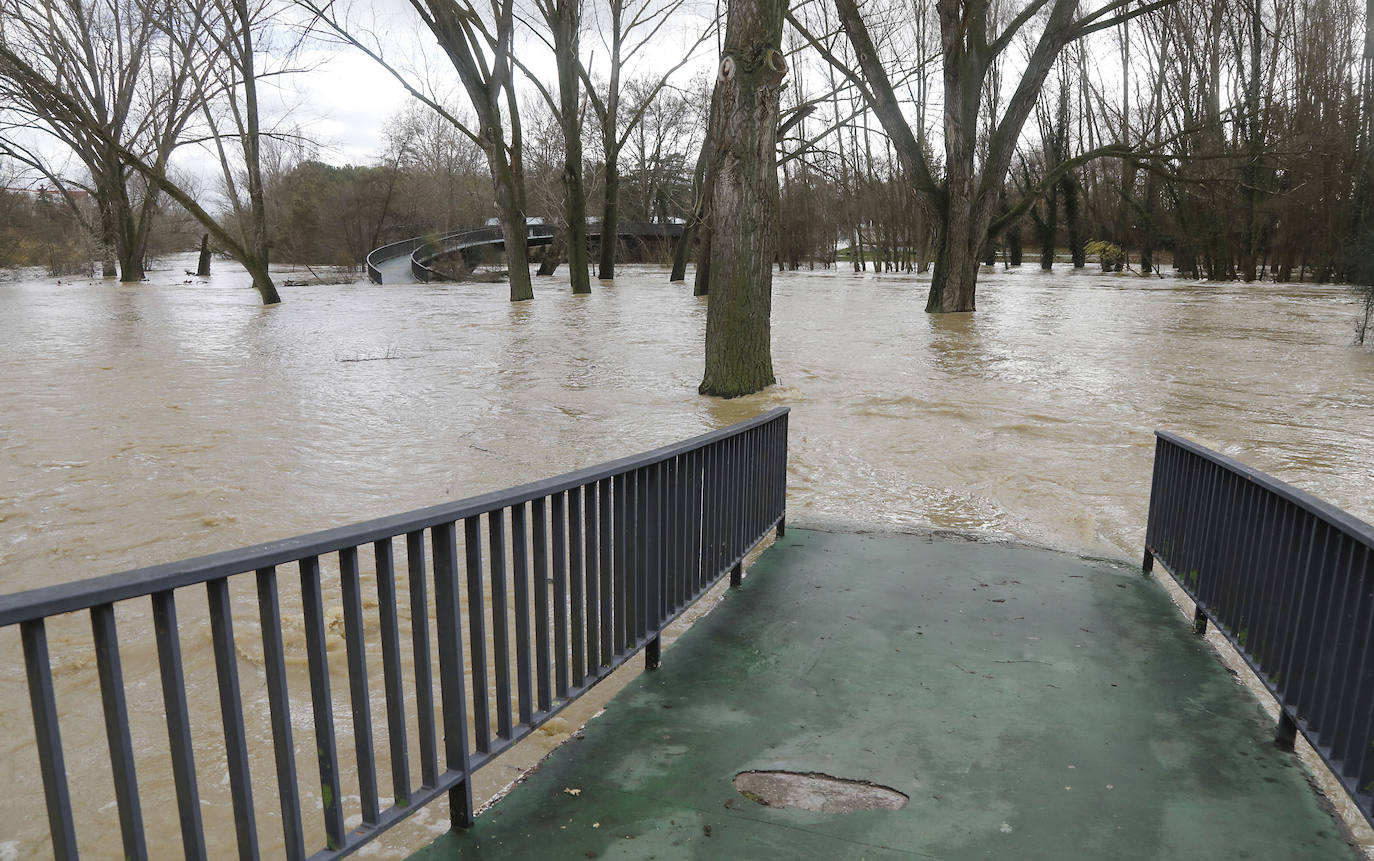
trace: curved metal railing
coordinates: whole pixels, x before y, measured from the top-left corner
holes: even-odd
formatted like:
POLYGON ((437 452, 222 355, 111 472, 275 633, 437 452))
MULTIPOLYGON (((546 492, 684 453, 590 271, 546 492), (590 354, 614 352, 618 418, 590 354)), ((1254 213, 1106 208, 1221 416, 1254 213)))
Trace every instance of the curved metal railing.
MULTIPOLYGON (((438 797, 448 794, 454 828, 473 823, 472 774, 550 719, 642 649, 649 667, 658 666, 661 630, 728 572, 737 585, 744 557, 771 530, 784 530, 788 409, 778 408, 747 421, 672 445, 542 481, 336 529, 120 574, 0 596, 0 627, 20 628, 54 857, 77 857, 77 821, 88 822, 101 802, 89 790, 75 800, 69 792, 62 732, 85 738, 57 709, 53 672, 89 646, 47 634, 52 616, 88 611, 124 855, 148 858, 140 783, 167 767, 133 744, 126 688, 156 681, 123 678, 120 650, 139 638, 115 630, 150 601, 182 842, 187 857, 207 857, 198 771, 228 785, 240 858, 262 856, 259 830, 279 826, 284 845, 268 852, 298 861, 346 856, 438 797), (308 676, 289 671, 279 586, 288 565, 298 573, 308 676), (374 734, 371 656, 381 652, 385 743, 374 734), (238 645, 260 640, 264 678, 241 677, 238 645), (352 757, 340 742, 332 685, 342 683, 352 708, 342 732, 353 736, 352 757), (192 724, 223 726, 225 760, 192 738, 192 724), (187 698, 188 673, 218 690, 219 713, 187 698), (182 648, 201 649, 207 640, 213 656, 214 673, 183 669, 182 648), (267 714, 246 713, 243 684, 266 689, 267 714), (344 661, 329 648, 332 606, 341 606, 344 661), (356 765, 357 796, 342 791, 340 756, 356 765), (280 816, 260 817, 253 796, 263 792, 278 799, 280 816), (313 717, 313 738, 299 755, 297 740, 313 717), (271 759, 275 766, 250 775, 250 758, 271 759), (307 823, 322 816, 324 847, 309 847, 319 829, 307 823), (410 771, 412 743, 418 746, 419 780, 410 771), (390 775, 379 775, 382 748, 389 750, 390 775), (209 636, 200 625, 208 596, 209 636)), ((105 753, 92 748, 72 758, 80 765, 105 753)))
MULTIPOLYGON (((431 265, 437 259, 460 253, 467 253, 478 248, 504 248, 504 236, 501 227, 484 227, 458 231, 420 245, 411 251, 411 271, 415 278, 424 283, 451 279, 431 265)), ((554 238, 554 228, 548 225, 530 224, 526 226, 526 245, 548 244, 554 238)))
POLYGON ((1226 637, 1279 704, 1280 714, 1275 741, 1290 750, 1299 731, 1310 742, 1368 821, 1374 825, 1374 526, 1253 468, 1176 435, 1158 430, 1143 568, 1148 572, 1156 560, 1195 603, 1195 631, 1203 634, 1209 621, 1226 637))
MULTIPOLYGON (((449 280, 448 276, 433 266, 435 260, 460 253, 469 253, 479 248, 499 249, 504 247, 504 237, 500 227, 484 227, 460 230, 435 238, 425 236, 412 238, 380 247, 367 255, 367 267, 370 279, 377 284, 383 283, 378 263, 409 254, 411 271, 414 278, 422 283, 449 280)), ((673 239, 683 236, 684 224, 648 222, 627 222, 617 226, 617 236, 623 239, 673 239)), ((526 226, 526 242, 530 247, 552 243, 556 233, 554 226, 542 224, 531 224, 526 226)), ((599 224, 588 223, 587 240, 599 240, 601 233, 599 224)))
POLYGON ((379 268, 379 264, 388 260, 411 255, 414 250, 428 241, 428 236, 419 236, 388 244, 372 250, 366 257, 366 266, 369 278, 372 282, 379 285, 384 282, 379 268))

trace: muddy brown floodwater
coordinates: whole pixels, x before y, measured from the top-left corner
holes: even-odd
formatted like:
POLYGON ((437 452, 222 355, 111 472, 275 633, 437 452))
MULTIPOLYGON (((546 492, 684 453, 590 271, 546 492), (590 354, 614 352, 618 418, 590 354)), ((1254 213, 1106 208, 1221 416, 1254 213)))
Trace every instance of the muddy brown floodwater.
MULTIPOLYGON (((1220 285, 1082 272, 984 271, 975 315, 926 315, 924 278, 827 271, 784 273, 775 278, 774 349, 778 386, 732 402, 698 397, 706 303, 653 267, 631 267, 584 298, 569 295, 565 278, 537 281, 535 301, 511 305, 500 285, 284 287, 284 304, 263 309, 241 274, 222 262, 209 282, 180 277, 190 258, 174 259, 142 285, 35 277, 0 282, 0 592, 11 592, 271 540, 496 489, 631 454, 731 423, 778 404, 791 406, 789 521, 869 527, 973 530, 1090 554, 1138 560, 1143 537, 1155 427, 1176 430, 1370 519, 1374 502, 1374 350, 1353 346, 1354 301, 1344 288, 1296 284, 1220 285)), ((116 857, 119 849, 88 621, 80 614, 52 623, 55 680, 75 803, 83 855, 116 857)), ((50 854, 17 631, 0 631, 0 784, 6 786, 0 859, 50 854)), ((180 852, 147 605, 141 600, 118 610, 148 831, 157 856, 180 852)), ((232 846, 211 664, 203 608, 188 600, 181 613, 203 799, 214 855, 232 846)), ((236 587, 235 621, 250 722, 266 708, 252 589, 236 587)), ((305 757, 312 731, 302 656, 293 667, 293 722, 305 757)), ((265 851, 272 855, 277 798, 265 781, 256 791, 265 851)), ((393 856, 445 823, 425 810, 411 834, 371 851, 393 856)), ((287 647, 301 640, 298 594, 285 594, 287 647)), ((342 752, 349 750, 345 684, 336 678, 342 752)), ((330 646, 333 667, 343 665, 341 626, 330 646)), ((557 721, 543 735, 550 746, 571 728, 557 721)), ((270 782, 270 750, 252 768, 270 782)))

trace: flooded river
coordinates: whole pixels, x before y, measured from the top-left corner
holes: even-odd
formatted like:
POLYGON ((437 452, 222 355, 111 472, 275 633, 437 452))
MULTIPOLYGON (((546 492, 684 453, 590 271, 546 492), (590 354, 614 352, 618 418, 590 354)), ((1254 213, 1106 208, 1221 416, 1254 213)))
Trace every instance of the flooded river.
MULTIPOLYGON (((564 279, 536 281, 537 299, 513 306, 500 285, 286 287, 280 307, 262 308, 243 275, 222 262, 214 279, 184 284, 182 259, 141 285, 34 278, 0 282, 0 589, 10 592, 274 539, 467 496, 627 455, 724 425, 777 405, 792 406, 788 521, 858 527, 975 530, 1084 553, 1137 560, 1143 539, 1154 428, 1175 429, 1371 520, 1374 506, 1374 349, 1352 346, 1355 303, 1344 288, 1312 285, 1215 285, 1069 271, 985 271, 976 315, 927 316, 923 278, 817 271, 776 275, 774 309, 776 388, 731 402, 698 397, 706 303, 653 267, 632 267, 585 298, 570 296, 564 279)), ((0 780, 17 789, 0 828, 0 856, 49 852, 17 633, 0 631, 0 780)), ((59 707, 81 718, 63 726, 70 770, 97 769, 106 756, 85 618, 53 633, 59 707)), ((166 749, 156 677, 135 675, 141 656, 125 655, 133 709, 146 708, 144 745, 166 749)), ((150 833, 171 833, 163 851, 179 852, 173 805, 160 811, 144 800, 150 833)), ((185 642, 189 669, 209 672, 208 634, 185 642)), ((82 844, 95 857, 119 855, 118 839, 82 831, 82 844)), ((121 634, 151 627, 141 605, 120 615, 121 634)), ((74 792, 112 799, 108 776, 74 792)), ((208 808, 227 806, 227 788, 202 790, 208 808)), ((252 632, 256 609, 245 602, 235 623, 252 632)), ((220 772, 206 760, 201 780, 218 784, 220 772)), ((144 790, 158 792, 150 767, 144 790)))

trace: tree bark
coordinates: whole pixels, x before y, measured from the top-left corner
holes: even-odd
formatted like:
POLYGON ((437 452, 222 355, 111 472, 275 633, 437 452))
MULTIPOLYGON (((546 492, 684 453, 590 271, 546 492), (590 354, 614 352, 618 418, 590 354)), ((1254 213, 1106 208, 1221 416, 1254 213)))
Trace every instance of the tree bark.
POLYGON ((618 153, 608 152, 605 166, 604 203, 601 227, 598 278, 602 280, 613 280, 618 239, 618 213, 619 173, 616 163, 618 153))
POLYGON ((558 0, 552 20, 559 89, 559 118, 564 140, 564 159, 562 178, 565 194, 565 216, 567 223, 567 250, 572 294, 587 294, 591 292, 588 265, 586 202, 582 170, 582 149, 579 104, 580 86, 578 64, 580 17, 579 0, 558 0))
POLYGON ((776 162, 776 131, 780 88, 787 66, 780 48, 786 0, 735 0, 730 7, 718 86, 722 96, 714 134, 713 166, 711 278, 705 345, 705 367, 700 393, 730 397, 750 394, 775 383, 771 357, 771 264, 775 253, 778 197, 776 162))
POLYGON ((196 275, 203 277, 211 275, 211 254, 209 246, 209 233, 204 233, 202 238, 197 267, 196 275))

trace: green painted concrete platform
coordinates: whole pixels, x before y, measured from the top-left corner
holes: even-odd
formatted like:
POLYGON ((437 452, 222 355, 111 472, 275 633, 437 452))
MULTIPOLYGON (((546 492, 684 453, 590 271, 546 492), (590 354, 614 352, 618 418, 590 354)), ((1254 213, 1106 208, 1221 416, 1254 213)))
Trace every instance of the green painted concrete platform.
POLYGON ((1289 754, 1276 750, 1259 706, 1194 636, 1159 584, 1124 566, 1041 550, 903 535, 840 534, 793 529, 755 564, 739 589, 663 654, 663 669, 636 679, 592 722, 466 832, 445 835, 419 854, 421 858, 778 859, 1068 859, 1348 859, 1357 857, 1289 754), (731 780, 742 771, 771 769, 812 772, 883 784, 910 796, 904 810, 831 814, 763 806, 736 793, 731 780))

